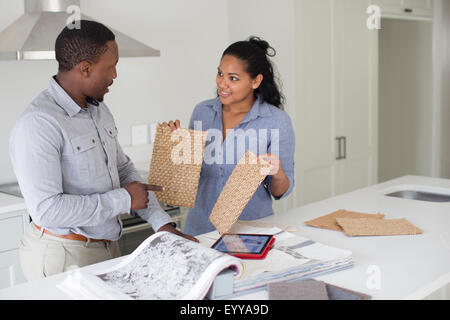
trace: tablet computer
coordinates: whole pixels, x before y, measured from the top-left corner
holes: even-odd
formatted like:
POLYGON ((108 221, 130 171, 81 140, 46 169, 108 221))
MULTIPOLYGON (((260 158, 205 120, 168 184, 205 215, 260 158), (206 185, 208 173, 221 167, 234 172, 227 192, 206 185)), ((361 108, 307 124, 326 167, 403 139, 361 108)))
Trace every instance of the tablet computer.
POLYGON ((240 258, 247 259, 264 259, 269 251, 273 246, 275 239, 274 235, 246 234, 225 234, 220 238, 213 244, 212 248, 217 250, 240 258))

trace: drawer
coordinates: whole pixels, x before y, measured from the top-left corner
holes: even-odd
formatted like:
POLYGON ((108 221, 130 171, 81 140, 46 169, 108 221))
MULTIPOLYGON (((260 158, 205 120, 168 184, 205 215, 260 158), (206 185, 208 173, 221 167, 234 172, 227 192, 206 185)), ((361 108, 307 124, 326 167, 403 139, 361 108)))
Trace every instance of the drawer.
POLYGON ((20 245, 20 240, 23 234, 23 216, 16 216, 10 218, 4 219, 0 219, 0 252, 9 250, 18 249, 20 245))

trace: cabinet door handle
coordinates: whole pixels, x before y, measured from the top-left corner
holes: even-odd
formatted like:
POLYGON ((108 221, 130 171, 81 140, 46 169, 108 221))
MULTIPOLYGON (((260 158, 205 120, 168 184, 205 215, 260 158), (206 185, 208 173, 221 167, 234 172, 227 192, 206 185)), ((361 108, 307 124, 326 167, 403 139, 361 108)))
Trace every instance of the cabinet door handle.
POLYGON ((338 143, 338 155, 336 158, 336 160, 343 160, 347 158, 347 138, 344 136, 340 137, 336 137, 336 139, 338 143))
POLYGON ((341 150, 342 150, 341 146, 342 146, 341 142, 343 137, 336 137, 336 139, 338 143, 338 157, 337 155, 336 160, 342 160, 343 158, 341 150))
POLYGON ((404 11, 406 13, 413 13, 413 9, 411 8, 405 8, 404 11))
POLYGON ((347 139, 346 137, 342 137, 342 138, 344 142, 344 152, 343 159, 346 159, 347 157, 347 139))

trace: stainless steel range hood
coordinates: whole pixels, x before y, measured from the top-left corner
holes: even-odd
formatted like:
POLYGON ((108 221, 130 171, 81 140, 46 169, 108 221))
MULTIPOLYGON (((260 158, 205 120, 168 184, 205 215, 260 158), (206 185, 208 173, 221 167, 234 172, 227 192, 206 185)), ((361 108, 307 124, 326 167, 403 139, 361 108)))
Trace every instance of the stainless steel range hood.
MULTIPOLYGON (((56 38, 61 31, 70 21, 68 20, 74 13, 66 10, 71 6, 76 6, 80 9, 80 0, 24 0, 24 4, 25 12, 22 16, 0 33, 0 60, 48 60, 55 59, 54 47, 56 38)), ((160 52, 115 30, 110 28, 114 32, 119 48, 119 57, 145 57, 160 56, 160 52)), ((95 20, 81 13, 80 14, 81 19, 88 20, 95 20)))

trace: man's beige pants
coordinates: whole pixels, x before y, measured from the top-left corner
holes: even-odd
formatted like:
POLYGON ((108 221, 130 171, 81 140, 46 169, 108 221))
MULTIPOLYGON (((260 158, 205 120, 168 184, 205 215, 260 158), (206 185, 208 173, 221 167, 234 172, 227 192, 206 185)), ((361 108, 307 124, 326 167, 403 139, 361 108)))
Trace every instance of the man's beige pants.
POLYGON ((104 242, 78 241, 65 239, 45 234, 43 227, 40 232, 33 223, 30 223, 21 240, 19 252, 22 270, 26 279, 29 281, 47 277, 55 274, 118 257, 120 256, 120 250, 117 241, 104 242))

